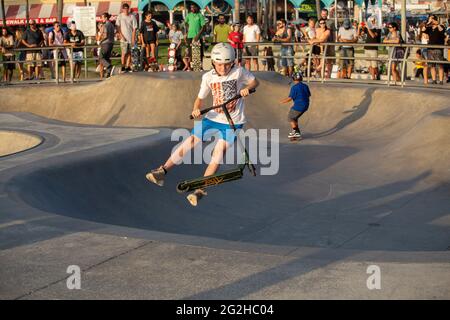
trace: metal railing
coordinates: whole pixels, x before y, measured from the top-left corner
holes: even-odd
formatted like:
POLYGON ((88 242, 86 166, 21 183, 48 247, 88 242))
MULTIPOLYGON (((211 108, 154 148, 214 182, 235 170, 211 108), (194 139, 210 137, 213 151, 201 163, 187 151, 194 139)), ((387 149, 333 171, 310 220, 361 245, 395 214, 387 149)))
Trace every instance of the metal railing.
MULTIPOLYGON (((259 55, 255 56, 243 55, 241 59, 258 59, 258 63, 263 59, 267 59, 272 58, 279 63, 281 59, 306 59, 306 82, 318 81, 322 83, 331 81, 386 84, 388 86, 392 85, 392 66, 393 62, 401 64, 399 72, 401 78, 399 82, 401 87, 408 86, 406 68, 408 63, 423 62, 426 64, 434 63, 439 64, 450 64, 450 61, 437 61, 425 59, 418 59, 414 57, 410 57, 411 48, 422 49, 439 49, 448 50, 450 46, 440 46, 416 44, 386 44, 350 43, 327 43, 315 44, 322 48, 320 54, 313 54, 313 45, 306 43, 297 43, 260 42, 256 43, 246 43, 245 46, 259 46, 259 53, 262 46, 275 48, 275 54, 268 56, 259 55), (327 76, 325 71, 326 65, 333 65, 335 59, 370 61, 376 61, 387 66, 387 81, 374 80, 342 79, 331 79, 331 70, 327 76), (343 57, 336 54, 340 51, 336 49, 334 55, 327 54, 331 46, 338 48, 342 46, 349 47, 356 49, 363 47, 377 47, 379 52, 381 50, 384 54, 373 57, 358 54, 351 57, 343 57), (282 55, 279 49, 283 46, 290 46, 297 49, 294 55, 282 55), (320 59, 320 73, 318 78, 312 76, 313 66, 313 60, 320 59), (395 58, 395 48, 400 48, 405 51, 403 58, 395 58), (389 53, 385 54, 386 48, 387 48, 389 53)), ((34 48, 25 48, 13 49, 14 53, 22 51, 26 52, 48 50, 53 52, 53 58, 48 59, 4 61, 0 62, 3 66, 12 63, 16 64, 43 63, 47 62, 53 70, 54 79, 46 80, 13 81, 12 83, 30 83, 43 82, 60 83, 59 70, 59 62, 63 60, 69 63, 69 82, 100 80, 98 76, 90 77, 88 65, 90 61, 98 61, 100 57, 96 57, 90 54, 95 49, 100 47, 97 45, 84 45, 86 46, 75 47, 83 50, 82 64, 84 65, 84 79, 77 79, 74 74, 73 65, 73 47, 69 46, 54 46, 34 48), (58 54, 54 54, 56 50, 67 50, 68 59, 60 59, 58 54)), ((120 60, 120 45, 117 43, 113 45, 113 50, 118 49, 119 56, 115 57, 111 57, 111 60, 120 60)), ((168 46, 168 43, 160 43, 159 46, 168 46)), ((414 83, 413 86, 418 86, 418 83, 414 83)), ((210 47, 214 43, 209 43, 210 47)))
MULTIPOLYGON (((32 64, 41 64, 41 68, 43 68, 45 63, 50 64, 51 73, 54 78, 47 80, 39 79, 41 75, 35 75, 38 79, 34 79, 19 81, 12 81, 11 84, 22 83, 60 83, 59 72, 59 62, 69 62, 69 82, 73 83, 78 81, 75 76, 73 67, 75 62, 73 56, 74 49, 81 49, 83 52, 82 64, 84 65, 84 79, 89 80, 88 70, 89 71, 88 65, 89 61, 98 61, 99 57, 93 56, 89 57, 88 52, 100 47, 96 45, 87 45, 75 47, 68 45, 57 45, 55 46, 38 47, 28 48, 17 48, 10 50, 16 53, 25 52, 25 55, 30 52, 40 52, 41 56, 43 55, 43 51, 47 50, 52 53, 53 57, 52 58, 32 59, 19 60, 9 61, 1 61, 0 64, 4 66, 8 64, 21 64, 25 65, 32 64), (62 50, 66 51, 67 59, 59 59, 59 53, 62 50)), ((110 60, 121 60, 120 54, 118 57, 111 56, 110 60)), ((120 49, 120 44, 115 44, 112 49, 120 49)), ((25 69, 23 73, 27 73, 25 69)))
MULTIPOLYGON (((283 46, 300 47, 308 49, 302 49, 302 52, 295 52, 294 55, 287 55, 257 56, 243 55, 242 59, 264 59, 273 58, 279 61, 282 59, 307 59, 306 74, 306 81, 309 82, 317 81, 323 83, 327 81, 331 81, 367 83, 384 83, 383 81, 377 80, 367 80, 359 81, 355 79, 333 79, 329 76, 325 77, 326 60, 331 61, 339 59, 357 61, 355 60, 367 61, 375 61, 387 64, 387 80, 385 84, 389 86, 393 84, 392 75, 392 64, 395 62, 401 64, 399 85, 403 87, 407 85, 407 81, 406 71, 407 63, 423 62, 425 65, 432 64, 450 65, 450 60, 430 60, 426 58, 420 59, 411 56, 411 49, 436 49, 449 50, 450 46, 427 45, 419 44, 391 44, 383 43, 379 44, 359 43, 340 43, 339 42, 314 44, 322 47, 321 54, 316 55, 312 53, 313 45, 306 43, 297 43, 299 42, 287 43, 260 42, 258 43, 247 43, 246 46, 280 47, 283 46), (331 45, 336 48, 343 47, 350 47, 354 49, 364 47, 375 47, 380 51, 388 50, 386 57, 380 56, 374 57, 363 55, 348 57, 344 57, 336 54, 341 50, 335 50, 335 55, 327 55, 328 49, 331 45), (320 78, 315 78, 311 76, 313 67, 312 60, 316 58, 320 60, 321 69, 320 78), (403 58, 395 58, 395 48, 404 50, 403 58)), ((418 86, 417 82, 414 86, 418 86)))

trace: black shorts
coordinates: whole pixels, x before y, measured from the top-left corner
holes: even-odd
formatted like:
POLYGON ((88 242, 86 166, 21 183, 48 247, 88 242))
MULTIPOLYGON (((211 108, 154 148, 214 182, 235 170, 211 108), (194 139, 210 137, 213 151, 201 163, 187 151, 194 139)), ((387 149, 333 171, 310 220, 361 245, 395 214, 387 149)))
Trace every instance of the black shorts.
MULTIPOLYGON (((5 69, 10 70, 14 70, 15 68, 15 63, 5 63, 4 66, 5 69)), ((6 62, 10 62, 15 61, 15 57, 13 55, 11 56, 3 56, 3 61, 6 62)))
POLYGON ((312 48, 312 54, 315 55, 320 55, 321 53, 321 48, 317 45, 313 45, 312 48))

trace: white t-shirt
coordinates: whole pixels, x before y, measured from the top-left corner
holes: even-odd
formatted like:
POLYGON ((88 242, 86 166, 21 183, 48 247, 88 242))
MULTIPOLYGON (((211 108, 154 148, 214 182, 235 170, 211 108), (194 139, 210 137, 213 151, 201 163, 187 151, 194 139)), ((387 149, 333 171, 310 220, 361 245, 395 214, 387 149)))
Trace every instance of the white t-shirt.
MULTIPOLYGON (((353 40, 357 37, 357 33, 355 29, 355 28, 352 27, 348 29, 343 28, 345 27, 340 27, 338 32, 338 36, 342 39, 349 40, 353 40)), ((351 48, 351 46, 341 46, 344 48, 351 48)))
POLYGON ((183 33, 180 31, 176 31, 170 30, 169 34, 169 38, 171 42, 172 43, 176 43, 178 45, 183 39, 183 33))
POLYGON ((257 39, 257 35, 261 34, 259 26, 255 24, 254 24, 251 26, 247 25, 243 27, 244 42, 258 42, 257 39))
POLYGON ((315 39, 316 37, 316 32, 315 28, 307 27, 305 30, 306 34, 307 34, 309 39, 315 39))
MULTIPOLYGON (((204 99, 212 92, 213 98, 213 105, 219 105, 234 97, 251 82, 255 79, 254 75, 244 68, 235 65, 227 76, 219 76, 214 69, 206 73, 202 77, 202 81, 199 93, 197 98, 204 99)), ((244 113, 244 102, 242 98, 230 103, 227 107, 233 121, 236 125, 245 123, 246 119, 244 113)), ((207 113, 205 117, 210 120, 220 123, 228 124, 227 118, 223 112, 216 112, 216 110, 212 110, 207 113)))
POLYGON ((116 26, 120 27, 121 32, 123 35, 125 37, 120 40, 123 42, 132 43, 132 32, 137 29, 138 25, 137 26, 137 21, 134 15, 130 13, 127 17, 126 15, 122 13, 117 16, 116 25, 116 26))

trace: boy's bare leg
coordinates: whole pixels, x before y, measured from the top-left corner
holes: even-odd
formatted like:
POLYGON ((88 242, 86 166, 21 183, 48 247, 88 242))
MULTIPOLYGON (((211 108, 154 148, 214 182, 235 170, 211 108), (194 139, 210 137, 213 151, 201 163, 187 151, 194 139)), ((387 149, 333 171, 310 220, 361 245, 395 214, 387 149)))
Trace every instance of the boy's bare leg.
MULTIPOLYGON (((206 170, 203 176, 209 176, 215 174, 217 171, 223 158, 223 156, 230 145, 224 140, 220 139, 216 145, 214 149, 211 161, 206 170)), ((190 202, 192 206, 197 206, 199 200, 207 195, 206 191, 200 188, 195 190, 195 191, 187 196, 188 201, 190 202)))
POLYGON ((184 141, 171 155, 163 166, 166 171, 168 171, 174 167, 175 165, 180 163, 186 153, 188 152, 198 144, 201 140, 197 137, 193 135, 192 135, 184 141))
POLYGON ((230 144, 225 141, 226 140, 220 139, 217 143, 214 149, 211 161, 206 170, 203 176, 207 176, 212 175, 216 173, 222 161, 224 155, 227 149, 229 148, 230 144))
POLYGON ((298 122, 293 120, 291 120, 290 123, 292 129, 294 130, 294 129, 298 128, 298 122))

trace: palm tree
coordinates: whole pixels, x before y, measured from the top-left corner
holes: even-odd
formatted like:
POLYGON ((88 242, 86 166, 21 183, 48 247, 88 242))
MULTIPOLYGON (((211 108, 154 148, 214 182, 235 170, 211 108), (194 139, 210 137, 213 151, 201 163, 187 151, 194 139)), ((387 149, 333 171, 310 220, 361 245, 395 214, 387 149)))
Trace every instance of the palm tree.
POLYGON ((273 0, 273 15, 272 20, 273 18, 272 26, 275 31, 277 19, 277 0, 273 0))
POLYGON ((234 22, 239 22, 240 18, 240 2, 239 0, 235 0, 234 3, 235 10, 234 12, 234 16, 233 18, 234 22))
POLYGON ((315 1, 316 3, 316 10, 318 20, 320 18, 321 8, 321 0, 317 0, 315 1))
POLYGON ((62 23, 63 11, 64 3, 63 5, 63 0, 57 0, 57 20, 61 23, 62 23))
POLYGON ((257 23, 260 27, 261 26, 262 20, 262 3, 261 1, 257 1, 256 3, 257 9, 256 7, 257 11, 257 23))
POLYGON ((26 24, 28 28, 29 22, 29 0, 26 0, 26 24))
POLYGON ((268 34, 269 18, 269 7, 268 0, 264 0, 264 13, 263 17, 264 25, 264 33, 267 37, 268 34))
POLYGON ((1 0, 1 4, 2 18, 1 16, 3 23, 3 27, 6 28, 6 20, 5 7, 4 0, 1 0))

